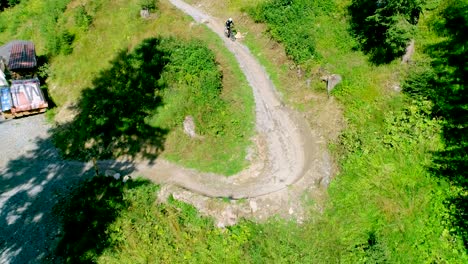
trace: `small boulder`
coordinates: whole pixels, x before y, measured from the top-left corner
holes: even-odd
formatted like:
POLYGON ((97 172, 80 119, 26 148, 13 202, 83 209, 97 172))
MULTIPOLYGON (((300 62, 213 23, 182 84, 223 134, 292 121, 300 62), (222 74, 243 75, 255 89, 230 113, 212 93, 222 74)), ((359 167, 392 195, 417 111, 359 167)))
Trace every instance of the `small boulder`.
POLYGON ((142 9, 141 11, 140 9, 140 14, 141 18, 148 19, 150 17, 150 13, 148 9, 142 9))
POLYGON ((131 179, 131 177, 127 175, 123 177, 122 181, 125 183, 129 180, 131 179))
POLYGON ((186 116, 183 123, 184 133, 188 135, 189 137, 194 138, 197 136, 195 131, 196 127, 195 125, 194 118, 191 116, 186 116))
POLYGON ((329 93, 334 89, 337 84, 341 83, 342 79, 343 78, 339 75, 337 74, 333 74, 329 76, 327 83, 327 92, 329 93))
POLYGON ((258 208, 258 206, 256 202, 252 200, 249 202, 250 209, 251 207, 251 212, 253 213, 257 212, 258 208))
POLYGON ((337 84, 341 83, 342 79, 343 78, 339 75, 337 74, 333 74, 331 75, 327 75, 320 78, 322 81, 326 82, 327 86, 327 94, 330 95, 330 92, 334 89, 337 84))

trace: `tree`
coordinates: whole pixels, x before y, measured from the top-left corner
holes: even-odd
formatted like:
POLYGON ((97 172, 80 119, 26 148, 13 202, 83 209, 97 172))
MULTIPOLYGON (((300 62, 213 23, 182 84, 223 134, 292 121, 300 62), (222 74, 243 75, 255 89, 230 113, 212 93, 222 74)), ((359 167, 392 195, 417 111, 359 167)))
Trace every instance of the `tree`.
POLYGON ((415 30, 423 5, 423 0, 353 0, 349 8, 351 19, 351 28, 361 45, 361 49, 365 52, 371 55, 371 60, 376 63, 386 63, 404 54, 406 48, 415 30))
POLYGON ((0 0, 0 11, 2 11, 6 8, 15 6, 15 5, 20 3, 20 0, 0 0))

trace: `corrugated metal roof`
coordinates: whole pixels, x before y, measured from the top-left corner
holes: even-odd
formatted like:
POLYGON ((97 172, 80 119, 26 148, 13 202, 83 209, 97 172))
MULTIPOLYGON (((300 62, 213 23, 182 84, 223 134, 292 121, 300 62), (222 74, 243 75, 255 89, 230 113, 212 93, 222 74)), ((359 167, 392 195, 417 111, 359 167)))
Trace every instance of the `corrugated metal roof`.
POLYGON ((18 43, 14 43, 11 48, 10 57, 8 63, 8 69, 10 70, 27 69, 31 69, 37 67, 37 63, 34 44, 31 42, 20 42, 18 43))

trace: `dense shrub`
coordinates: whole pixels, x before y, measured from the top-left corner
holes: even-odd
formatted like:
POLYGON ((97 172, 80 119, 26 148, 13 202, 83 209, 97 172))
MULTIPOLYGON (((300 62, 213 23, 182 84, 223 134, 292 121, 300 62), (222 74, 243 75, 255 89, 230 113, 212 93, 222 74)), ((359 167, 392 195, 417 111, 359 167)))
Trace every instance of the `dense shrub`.
POLYGON ((186 116, 196 114, 195 118, 198 124, 197 133, 214 136, 224 133, 224 120, 220 119, 216 117, 219 113, 226 110, 226 104, 220 98, 222 86, 221 80, 222 76, 215 61, 214 54, 202 44, 197 42, 185 43, 170 40, 166 42, 166 49, 169 63, 166 66, 161 81, 170 84, 170 89, 161 92, 165 106, 158 113, 155 117, 153 124, 159 126, 173 128, 181 124, 186 116))
POLYGON ((13 7, 21 2, 19 1, 21 0, 1 0, 0 3, 0 11, 4 10, 6 8, 13 7))
POLYGON ((302 63, 317 56, 314 44, 314 38, 313 34, 315 25, 314 20, 317 14, 330 12, 333 6, 333 1, 316 1, 300 0, 296 1, 284 0, 270 0, 255 7, 248 10, 250 14, 256 22, 262 22, 268 24, 268 30, 273 38, 283 43, 287 54, 297 63, 302 63))
POLYGON ((157 4, 157 0, 140 0, 140 3, 141 9, 153 11, 156 9, 157 4))

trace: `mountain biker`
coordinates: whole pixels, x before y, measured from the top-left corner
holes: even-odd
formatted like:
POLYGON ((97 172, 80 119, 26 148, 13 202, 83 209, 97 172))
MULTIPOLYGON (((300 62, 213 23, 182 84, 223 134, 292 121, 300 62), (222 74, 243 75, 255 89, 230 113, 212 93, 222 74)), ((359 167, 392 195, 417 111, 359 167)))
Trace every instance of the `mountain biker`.
POLYGON ((230 30, 233 25, 234 27, 234 23, 232 18, 230 18, 226 21, 225 25, 228 30, 230 30))
POLYGON ((226 31, 226 35, 229 39, 230 36, 231 38, 232 28, 234 25, 233 19, 231 18, 230 18, 226 21, 225 25, 226 31))

